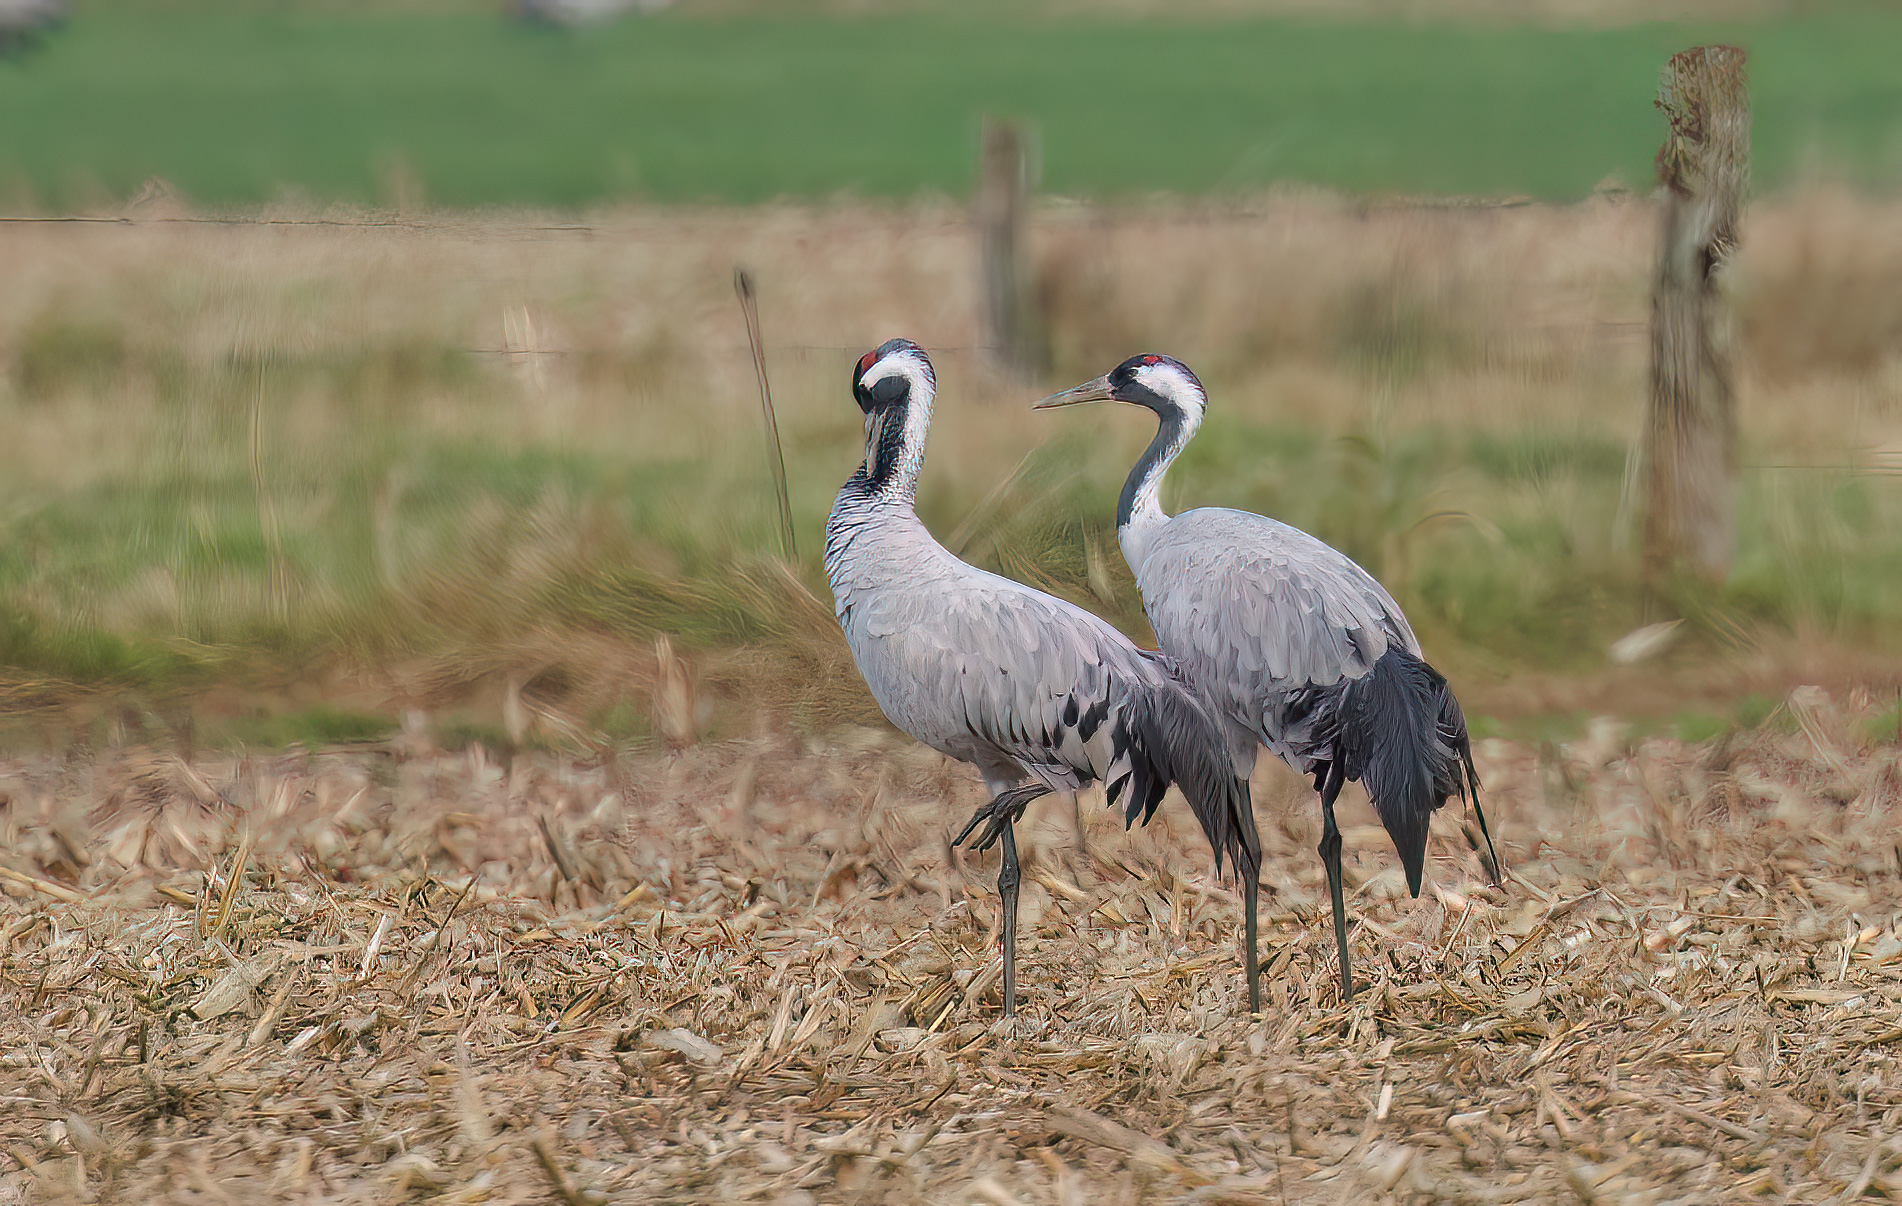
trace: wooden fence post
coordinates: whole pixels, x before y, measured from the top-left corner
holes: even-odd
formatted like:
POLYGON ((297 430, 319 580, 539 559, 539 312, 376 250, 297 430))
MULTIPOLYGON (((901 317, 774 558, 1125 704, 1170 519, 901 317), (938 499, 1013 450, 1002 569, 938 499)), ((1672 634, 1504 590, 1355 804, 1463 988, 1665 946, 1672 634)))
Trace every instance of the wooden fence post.
POLYGON ((1023 131, 1017 123, 986 118, 983 124, 974 214, 980 237, 982 293, 981 340, 996 369, 1009 378, 1026 379, 1036 376, 1042 367, 1027 258, 1027 242, 1024 232, 1029 200, 1030 154, 1023 131))
POLYGON ((1720 271, 1735 248, 1743 195, 1748 184, 1750 121, 1742 49, 1722 45, 1693 48, 1672 57, 1664 70, 1656 103, 1669 119, 1670 133, 1656 160, 1667 197, 1651 317, 1650 403, 1643 445, 1646 497, 1643 537, 1643 579, 1654 594, 1680 572, 1717 581, 1728 571, 1733 550, 1737 427, 1727 319, 1718 287, 1720 271))

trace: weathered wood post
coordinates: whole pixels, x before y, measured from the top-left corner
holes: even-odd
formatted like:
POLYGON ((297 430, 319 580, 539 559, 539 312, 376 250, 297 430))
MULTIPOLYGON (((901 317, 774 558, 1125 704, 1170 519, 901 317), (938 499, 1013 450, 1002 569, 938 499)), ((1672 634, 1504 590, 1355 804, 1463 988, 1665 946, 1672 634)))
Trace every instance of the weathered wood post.
POLYGON ((1656 104, 1667 116, 1671 131, 1656 160, 1667 197, 1651 319, 1650 405, 1643 446, 1646 503, 1643 530, 1643 570, 1646 586, 1655 592, 1682 572, 1716 581, 1727 572, 1733 551, 1737 426, 1728 319, 1718 287, 1720 272, 1736 245, 1743 196, 1748 184, 1750 125, 1742 49, 1719 45, 1694 48, 1671 57, 1664 71, 1656 104))
POLYGON ((983 123, 975 211, 980 238, 982 292, 981 341, 995 368, 1009 378, 1025 379, 1035 376, 1042 367, 1027 262, 1027 242, 1024 232, 1029 200, 1030 155, 1024 134, 1018 123, 987 118, 983 123))

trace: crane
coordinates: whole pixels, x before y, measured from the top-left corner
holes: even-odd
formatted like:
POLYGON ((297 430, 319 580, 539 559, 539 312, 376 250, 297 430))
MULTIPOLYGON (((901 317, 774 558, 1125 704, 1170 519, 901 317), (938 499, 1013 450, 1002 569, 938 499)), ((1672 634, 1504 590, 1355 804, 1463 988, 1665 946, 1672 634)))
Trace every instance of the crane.
POLYGON ((1104 376, 1038 401, 1037 410, 1107 400, 1142 406, 1157 414, 1158 431, 1125 480, 1117 511, 1118 539, 1162 651, 1178 661, 1191 684, 1223 726, 1238 765, 1248 765, 1263 745, 1313 782, 1322 804, 1323 828, 1319 849, 1328 878, 1344 1000, 1353 997, 1342 886, 1341 839, 1333 808, 1344 782, 1360 781, 1400 855, 1412 895, 1419 895, 1430 814, 1456 793, 1474 808, 1497 877, 1498 860, 1478 799, 1479 784, 1463 714, 1444 677, 1425 661, 1408 622, 1387 590, 1346 555, 1287 523, 1237 509, 1201 508, 1170 516, 1159 505, 1159 483, 1200 427, 1207 407, 1207 392, 1189 367, 1166 355, 1134 355, 1104 376))
POLYGON ((1245 775, 1239 774, 1214 720, 1161 656, 1139 649, 1108 623, 1072 604, 962 562, 935 540, 915 514, 915 495, 936 387, 935 371, 922 347, 896 338, 861 357, 853 374, 853 395, 864 413, 865 459, 840 490, 826 526, 825 563, 845 641, 876 702, 895 725, 935 750, 976 767, 991 794, 952 844, 962 844, 982 826, 973 848, 982 852, 1001 842, 1000 894, 1004 1015, 1014 1015, 1016 919, 1020 871, 1012 826, 1036 797, 1102 782, 1111 807, 1122 802, 1126 824, 1149 820, 1171 783, 1180 787, 1213 847, 1218 874, 1225 857, 1242 882, 1247 902, 1244 953, 1252 1009, 1259 1007, 1255 901, 1261 853, 1245 775))

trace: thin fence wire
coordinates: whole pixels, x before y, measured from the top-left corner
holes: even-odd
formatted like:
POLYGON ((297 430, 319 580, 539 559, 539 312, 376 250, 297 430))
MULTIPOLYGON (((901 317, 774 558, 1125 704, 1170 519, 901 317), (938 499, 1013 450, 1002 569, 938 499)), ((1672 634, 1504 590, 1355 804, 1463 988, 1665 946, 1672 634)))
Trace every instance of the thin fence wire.
MULTIPOLYGON (((316 227, 463 233, 507 227, 517 230, 588 237, 606 233, 602 225, 582 222, 498 222, 491 218, 446 220, 393 216, 355 218, 275 217, 260 215, 17 214, 0 216, 0 225, 138 226, 143 225, 191 225, 221 227, 316 227)), ((1258 197, 1229 201, 1203 200, 1192 210, 1162 213, 1146 209, 1141 203, 1045 195, 1035 215, 1064 222, 1139 219, 1146 224, 1176 227, 1225 225, 1260 217, 1278 197, 1272 192, 1258 197)), ((1541 203, 1526 197, 1485 198, 1401 196, 1358 200, 1355 207, 1362 212, 1401 211, 1456 212, 1527 208, 1541 203)), ((650 212, 686 209, 682 206, 662 205, 642 208, 650 212)), ((970 224, 960 215, 951 224, 970 224)))

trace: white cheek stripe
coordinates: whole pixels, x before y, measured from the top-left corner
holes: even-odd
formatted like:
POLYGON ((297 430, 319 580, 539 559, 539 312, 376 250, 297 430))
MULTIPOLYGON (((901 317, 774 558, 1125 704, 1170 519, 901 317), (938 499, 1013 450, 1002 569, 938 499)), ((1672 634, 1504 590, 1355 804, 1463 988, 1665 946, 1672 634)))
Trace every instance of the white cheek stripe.
POLYGON ((1154 392, 1177 403, 1195 415, 1201 415, 1206 410, 1206 400, 1201 391, 1193 386, 1179 371, 1166 364, 1139 366, 1135 371, 1135 375, 1142 385, 1154 392))
POLYGON ((928 394, 933 390, 930 381, 919 365, 916 354, 907 349, 891 353, 868 368, 859 378, 861 383, 876 381, 888 376, 902 375, 907 377, 915 394, 919 389, 928 394))

